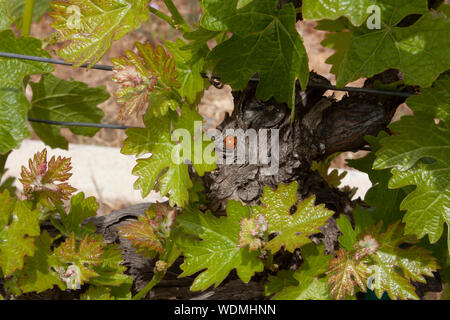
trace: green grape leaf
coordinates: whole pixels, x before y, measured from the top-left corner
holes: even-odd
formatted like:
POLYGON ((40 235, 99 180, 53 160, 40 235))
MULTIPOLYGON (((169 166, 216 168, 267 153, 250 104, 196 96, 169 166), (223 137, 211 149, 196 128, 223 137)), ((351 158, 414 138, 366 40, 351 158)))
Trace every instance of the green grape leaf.
POLYGON ((214 48, 207 58, 207 62, 212 65, 215 73, 220 74, 223 82, 229 84, 236 90, 244 89, 251 77, 258 73, 260 80, 257 90, 257 97, 263 100, 267 100, 273 97, 280 102, 285 102, 292 108, 294 104, 294 94, 296 79, 300 80, 302 88, 306 88, 309 76, 308 59, 302 40, 295 27, 296 19, 296 12, 293 4, 286 4, 280 10, 277 8, 278 0, 262 0, 254 1, 241 9, 236 10, 237 0, 222 1, 208 0, 204 2, 207 18, 202 20, 203 26, 211 30, 211 23, 206 21, 211 18, 220 24, 225 24, 227 30, 233 34, 231 38, 223 42, 214 48))
POLYGON ((25 203, 10 197, 9 192, 5 190, 0 196, 0 268, 4 276, 9 276, 14 272, 23 268, 25 256, 33 256, 35 252, 35 237, 40 236, 39 217, 39 212, 33 211, 25 203))
POLYGON ((439 6, 438 11, 444 13, 446 16, 450 18, 450 4, 443 3, 439 6))
POLYGON ((62 279, 67 281, 66 283, 70 289, 71 288, 68 282, 71 279, 71 273, 77 273, 78 281, 75 287, 76 288, 90 279, 100 275, 94 270, 94 267, 102 265, 103 261, 102 257, 103 253, 103 248, 102 241, 95 239, 91 236, 87 235, 80 241, 76 240, 75 235, 73 234, 68 238, 58 247, 54 251, 55 255, 61 263, 69 264, 67 269, 60 267, 60 276, 62 279), (61 275, 66 272, 67 278, 61 275))
POLYGON ((14 21, 13 16, 11 15, 6 3, 5 0, 0 0, 0 31, 2 31, 9 28, 14 21))
POLYGON ((24 293, 31 292, 35 292, 39 293, 51 289, 56 285, 62 290, 66 289, 65 284, 60 279, 56 270, 58 270, 58 262, 55 256, 53 255, 51 246, 53 241, 47 231, 45 229, 40 236, 35 239, 35 251, 33 257, 25 257, 25 262, 24 269, 17 274, 19 287, 24 293))
POLYGON ((262 206, 253 206, 252 211, 254 215, 262 214, 266 219, 268 224, 268 234, 276 233, 276 236, 266 244, 265 248, 274 253, 280 250, 283 245, 286 250, 292 252, 297 248, 305 244, 310 242, 309 236, 320 231, 319 227, 323 226, 326 222, 334 213, 326 209, 323 204, 315 206, 315 197, 313 196, 303 201, 298 201, 297 194, 298 185, 296 181, 288 185, 281 183, 277 190, 271 190, 267 185, 264 189, 263 197, 261 198, 262 206), (297 209, 295 213, 291 215, 290 212, 291 207, 297 203, 297 209))
POLYGON ((254 0, 238 0, 237 9, 240 9, 251 3, 254 0))
POLYGON ((90 285, 87 291, 83 293, 80 297, 81 300, 131 300, 132 296, 131 294, 132 278, 130 277, 129 281, 119 286, 98 286, 90 285))
MULTIPOLYGON (((100 123, 104 114, 102 110, 96 106, 108 99, 109 95, 104 86, 96 88, 90 88, 84 83, 72 80, 68 81, 56 78, 52 75, 44 75, 41 79, 39 83, 30 82, 33 91, 32 106, 28 114, 29 117, 55 121, 81 122, 100 123)), ((68 149, 68 143, 66 139, 60 135, 60 130, 61 126, 51 126, 33 122, 32 126, 35 132, 41 139, 45 143, 53 148, 68 149)), ((91 137, 95 135, 100 129, 94 128, 72 127, 69 129, 75 134, 91 137)))
POLYGON ((359 286, 362 291, 366 293, 366 286, 369 270, 364 260, 356 259, 344 249, 339 249, 336 253, 336 257, 330 261, 328 272, 330 275, 328 282, 331 286, 331 292, 338 300, 346 297, 348 295, 353 296, 355 292, 355 286, 359 286))
POLYGON ((250 209, 233 200, 229 200, 226 208, 227 216, 218 218, 214 217, 209 211, 204 214, 197 210, 186 210, 177 219, 185 232, 201 239, 201 241, 199 241, 183 237, 177 240, 177 244, 182 250, 185 257, 184 263, 180 267, 184 272, 179 276, 189 276, 203 270, 196 278, 191 287, 192 291, 204 290, 214 284, 216 288, 228 275, 234 268, 242 281, 247 283, 256 272, 263 272, 263 263, 259 260, 257 251, 251 252, 246 248, 241 249, 238 245, 241 219, 250 217, 250 209))
POLYGON ((175 110, 181 103, 180 99, 175 90, 181 86, 177 79, 178 75, 176 68, 176 61, 161 45, 155 48, 150 44, 146 44, 136 43, 138 54, 131 51, 126 51, 126 57, 111 59, 115 67, 113 80, 119 84, 120 88, 115 94, 122 106, 119 117, 125 118, 130 116, 133 112, 140 113, 148 104, 152 111, 155 116, 166 114, 169 109, 175 110))
MULTIPOLYGON (((364 140, 368 141, 371 147, 371 152, 363 158, 355 160, 348 160, 348 165, 360 171, 367 173, 372 184, 372 186, 366 193, 364 200, 371 208, 370 214, 376 222, 382 221, 386 224, 390 224, 402 218, 404 214, 404 211, 400 210, 400 204, 409 192, 412 187, 394 189, 390 189, 388 186, 389 180, 391 179, 392 175, 389 169, 379 170, 373 170, 372 167, 376 158, 376 154, 381 148, 380 140, 388 136, 387 132, 380 132, 379 137, 366 136, 364 140)), ((364 212, 369 213, 364 210, 364 212)))
POLYGON ((195 56, 195 51, 189 48, 183 40, 177 38, 176 42, 165 41, 165 45, 174 57, 176 62, 176 67, 178 74, 178 80, 181 85, 178 91, 181 96, 187 98, 188 103, 194 103, 197 98, 198 94, 204 90, 204 80, 201 74, 205 64, 203 57, 195 56))
POLYGON ((393 175, 389 182, 389 188, 399 188, 410 185, 415 185, 417 189, 408 194, 401 204, 400 209, 407 211, 403 218, 406 225, 406 234, 414 234, 421 238, 428 234, 431 243, 435 243, 442 235, 445 223, 449 226, 450 218, 450 178, 450 148, 450 137, 448 125, 443 121, 436 125, 434 119, 419 112, 412 116, 403 117, 400 121, 391 124, 390 129, 397 134, 380 140, 383 148, 377 152, 377 158, 374 163, 374 169, 383 169, 390 168, 393 175))
POLYGON ((210 50, 207 44, 209 40, 216 38, 220 35, 226 33, 223 31, 214 31, 203 28, 200 24, 195 29, 189 32, 184 33, 183 36, 186 40, 189 40, 189 44, 187 44, 185 48, 188 50, 192 50, 192 52, 197 52, 202 54, 202 56, 206 55, 210 50))
POLYGON ((13 177, 8 177, 4 178, 6 175, 7 169, 5 169, 6 160, 7 160, 9 154, 4 155, 0 154, 0 193, 1 193, 6 190, 8 190, 10 194, 14 194, 16 193, 16 189, 13 184, 14 184, 15 178, 13 177))
POLYGON ((328 300, 331 298, 326 279, 324 275, 328 267, 328 263, 331 257, 324 255, 324 246, 322 245, 308 244, 301 248, 301 255, 304 260, 300 268, 294 273, 293 278, 297 280, 300 284, 296 286, 289 286, 285 288, 279 293, 275 295, 274 300, 328 300))
POLYGON ((409 1, 405 0, 392 2, 387 0, 376 1, 381 10, 381 29, 369 29, 365 24, 359 28, 350 26, 350 32, 344 31, 332 34, 330 39, 323 41, 324 45, 337 50, 336 54, 329 58, 328 62, 333 63, 333 71, 337 76, 337 85, 341 87, 347 83, 363 77, 369 77, 391 68, 403 70, 405 83, 426 87, 430 86, 440 73, 450 68, 450 62, 446 54, 450 45, 449 40, 440 36, 448 30, 450 21, 442 15, 428 13, 427 2, 423 0, 409 1), (412 25, 407 27, 400 27, 396 26, 403 18, 412 14, 424 14, 421 18, 412 25), (339 38, 346 40, 339 44, 339 38))
POLYGON ((131 222, 123 226, 119 227, 119 234, 130 242, 133 247, 137 248, 137 252, 147 257, 154 258, 158 253, 162 254, 167 250, 166 245, 170 244, 171 228, 175 221, 176 215, 175 210, 164 204, 157 204, 151 206, 149 210, 147 210, 145 216, 139 216, 137 221, 131 222))
POLYGON ((329 170, 331 163, 340 153, 336 153, 331 155, 322 161, 313 161, 311 165, 311 170, 318 172, 321 177, 327 182, 330 187, 338 187, 341 183, 342 179, 347 175, 347 171, 340 174, 337 169, 332 170, 329 174, 329 170))
POLYGON ((22 166, 21 178, 19 180, 23 185, 25 195, 31 200, 35 200, 47 207, 52 207, 55 205, 62 205, 64 200, 69 200, 72 193, 76 191, 76 189, 72 187, 66 182, 72 175, 70 172, 71 168, 71 158, 62 158, 60 155, 57 159, 54 155, 48 162, 47 159, 47 149, 43 149, 43 151, 35 154, 33 158, 29 160, 29 169, 22 166), (62 182, 58 184, 57 182, 62 182))
POLYGON ((86 292, 83 293, 80 297, 81 300, 115 300, 113 296, 111 296, 111 288, 102 286, 95 286, 91 285, 86 292))
MULTIPOLYGON (((0 68, 2 71, 0 74, 0 154, 5 154, 18 146, 22 140, 30 135, 26 117, 30 104, 25 95, 25 89, 27 76, 34 74, 51 73, 54 69, 52 65, 43 63, 7 58, 0 58, 0 68)), ((51 58, 45 50, 41 49, 42 45, 41 41, 35 38, 29 37, 24 37, 16 38, 12 30, 0 31, 0 51, 5 52, 45 57, 51 58)))
POLYGON ((85 198, 84 193, 79 193, 71 197, 71 205, 69 213, 67 215, 64 209, 60 208, 59 212, 60 216, 60 222, 55 219, 51 219, 54 225, 64 236, 69 237, 73 232, 77 239, 82 239, 88 234, 95 232, 96 228, 92 223, 84 224, 82 223, 88 218, 96 216, 99 205, 94 197, 85 198))
POLYGON ((438 78, 438 80, 434 82, 432 88, 425 88, 421 89, 421 94, 409 97, 406 102, 409 107, 415 112, 419 112, 446 122, 450 120, 450 75, 446 75, 444 74, 438 78))
MULTIPOLYGON (((12 0, 7 0, 6 4, 8 9, 12 16, 15 20, 15 24, 18 29, 22 28, 22 23, 26 0, 18 0, 10 1, 12 0)), ((50 2, 53 0, 35 0, 34 2, 32 20, 36 22, 40 21, 44 14, 50 11, 50 2)))
POLYGON ((372 274, 374 281, 371 288, 380 299, 385 290, 388 293, 391 299, 418 299, 410 280, 426 283, 426 281, 423 275, 433 276, 432 272, 439 268, 435 258, 431 256, 429 251, 423 248, 417 246, 413 246, 406 249, 401 249, 399 244, 406 243, 416 243, 417 241, 409 236, 403 236, 404 230, 400 222, 396 222, 388 227, 384 233, 381 233, 381 223, 373 227, 369 232, 373 238, 375 238, 379 245, 376 251, 369 256, 370 260, 368 266, 372 274), (398 270, 402 270, 400 274, 398 270))
POLYGON ((54 20, 51 26, 58 31, 58 42, 70 41, 62 49, 58 50, 58 55, 67 61, 73 63, 77 67, 87 63, 91 66, 98 62, 109 49, 114 40, 118 40, 130 32, 138 28, 142 22, 149 19, 148 0, 111 0, 107 1, 95 0, 72 0, 64 1, 58 0, 51 3, 53 11, 49 14, 54 20))
POLYGON ((121 251, 118 245, 108 245, 103 248, 103 253, 100 258, 102 263, 98 265, 94 264, 91 268, 99 275, 88 280, 90 284, 96 286, 112 286, 116 288, 116 289, 133 281, 131 276, 124 274, 127 269, 123 264, 122 266, 123 261, 121 251))
POLYGON ((264 294, 267 296, 272 295, 281 291, 286 287, 291 286, 298 286, 299 283, 294 277, 295 270, 281 270, 274 276, 269 274, 267 281, 264 285, 264 294))
MULTIPOLYGON (((142 189, 142 196, 146 197, 152 190, 159 190, 162 196, 170 194, 170 205, 183 207, 189 200, 189 190, 193 185, 188 172, 188 166, 184 161, 190 161, 199 175, 203 175, 206 171, 213 171, 216 167, 215 159, 206 159, 206 149, 211 142, 206 136, 202 134, 201 129, 197 124, 201 124, 201 116, 184 104, 181 110, 183 116, 179 117, 171 113, 159 118, 149 117, 145 118, 146 129, 131 129, 127 130, 128 137, 125 141, 121 153, 126 154, 135 154, 139 156, 146 153, 153 153, 150 157, 137 160, 137 165, 133 170, 133 174, 139 177, 135 184, 135 189, 142 189), (172 139, 172 124, 175 129, 174 133, 179 132, 183 142, 176 144, 172 139)), ((180 139, 177 135, 174 139, 180 139)))
POLYGON ((335 20, 340 17, 343 16, 347 17, 355 26, 359 26, 366 20, 370 13, 368 9, 372 4, 377 4, 377 1, 373 0, 304 0, 302 3, 302 11, 304 19, 311 20, 315 20, 328 19, 335 20))
POLYGON ((349 251, 353 249, 353 246, 356 242, 357 237, 357 233, 353 230, 351 223, 347 217, 343 215, 341 215, 337 220, 336 218, 336 222, 342 234, 338 239, 340 244, 345 250, 349 251))
POLYGON ((344 297, 346 293, 353 294, 356 285, 363 291, 366 291, 366 285, 370 290, 374 290, 379 299, 386 290, 391 299, 418 299, 411 281, 426 282, 424 275, 433 276, 433 272, 439 267, 437 261, 428 250, 416 245, 418 241, 414 236, 404 235, 404 227, 399 220, 390 225, 383 232, 383 221, 367 229, 367 222, 358 215, 355 219, 355 232, 358 240, 354 243, 352 250, 339 249, 336 257, 330 263, 328 271, 331 275, 329 281, 332 286, 332 292, 338 299, 344 297))
POLYGON ((335 50, 335 53, 331 56, 325 61, 328 64, 332 65, 330 72, 336 75, 342 74, 342 69, 344 65, 344 61, 350 47, 352 38, 352 33, 344 31, 346 32, 328 33, 327 36, 321 43, 322 46, 335 50))

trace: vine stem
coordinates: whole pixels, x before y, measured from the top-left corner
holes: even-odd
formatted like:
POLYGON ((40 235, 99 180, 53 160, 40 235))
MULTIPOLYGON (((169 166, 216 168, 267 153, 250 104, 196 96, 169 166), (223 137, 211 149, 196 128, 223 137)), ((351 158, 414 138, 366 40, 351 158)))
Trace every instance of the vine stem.
POLYGON ((151 13, 152 13, 158 17, 165 21, 172 27, 175 29, 176 29, 176 26, 172 18, 160 11, 150 6, 149 8, 151 13))
POLYGON ((183 33, 191 31, 191 28, 184 18, 182 16, 172 0, 164 0, 164 2, 166 6, 172 15, 172 17, 174 21, 176 26, 180 28, 183 33))
POLYGON ((150 290, 162 280, 166 272, 164 271, 165 272, 160 272, 155 274, 150 282, 134 296, 133 295, 132 300, 140 300, 145 297, 150 290))
POLYGON ((22 36, 29 36, 31 28, 32 19, 33 13, 34 4, 34 0, 26 0, 22 25, 22 36))

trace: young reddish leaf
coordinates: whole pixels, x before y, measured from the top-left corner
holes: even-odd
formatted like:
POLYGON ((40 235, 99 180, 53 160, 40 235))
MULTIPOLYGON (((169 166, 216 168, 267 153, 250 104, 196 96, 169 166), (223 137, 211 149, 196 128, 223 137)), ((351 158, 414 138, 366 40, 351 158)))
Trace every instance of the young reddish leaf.
POLYGON ((151 44, 146 44, 136 43, 138 54, 131 51, 126 51, 126 57, 117 58, 112 60, 115 67, 113 80, 119 84, 120 88, 115 94, 122 106, 119 117, 126 118, 135 113, 139 113, 144 110, 149 102, 155 115, 164 115, 169 108, 175 110, 180 105, 178 97, 172 89, 176 89, 181 86, 177 80, 176 62, 173 57, 166 52, 162 46, 153 48, 151 44))
POLYGON ((63 200, 68 200, 72 193, 77 190, 65 182, 73 175, 69 172, 71 168, 70 158, 53 157, 47 162, 47 149, 45 149, 41 152, 39 152, 34 155, 33 160, 29 159, 29 170, 22 166, 21 179, 18 180, 24 185, 24 192, 27 196, 27 197, 37 201, 46 206, 52 207, 56 204, 61 204, 63 200), (56 182, 63 182, 57 185, 56 182))
POLYGON ((370 235, 365 235, 363 239, 359 241, 354 245, 357 250, 355 254, 355 259, 358 260, 364 257, 365 256, 373 254, 377 251, 380 245, 377 240, 370 235))
POLYGON ((268 227, 266 218, 261 214, 254 217, 245 218, 240 222, 241 230, 239 234, 239 241, 238 246, 241 248, 248 246, 250 251, 254 251, 259 249, 263 247, 265 243, 266 233, 268 227))
POLYGON ((360 231, 366 229, 364 233, 359 233, 359 240, 354 244, 354 249, 346 251, 342 248, 330 266, 329 273, 333 273, 329 280, 333 285, 334 294, 338 297, 344 297, 346 291, 351 294, 356 284, 364 291, 361 285, 363 279, 371 279, 367 282, 367 286, 375 291, 376 295, 381 298, 385 290, 392 299, 418 299, 411 281, 425 282, 423 275, 433 276, 432 272, 437 270, 438 266, 436 259, 430 255, 429 251, 421 247, 408 245, 407 249, 402 249, 402 244, 414 244, 418 242, 414 236, 404 235, 404 226, 398 221, 388 226, 384 233, 382 221, 369 229, 358 226, 359 221, 355 219, 356 229, 360 231))
POLYGON ((87 63, 91 66, 98 62, 109 49, 113 40, 118 40, 130 32, 139 27, 141 23, 147 20, 149 16, 148 4, 148 0, 110 0, 106 1, 98 0, 60 0, 50 3, 53 11, 49 14, 54 20, 51 26, 58 31, 58 41, 61 42, 69 41, 70 42, 58 51, 58 55, 71 62, 77 67, 87 63))
POLYGON ((35 252, 35 237, 40 236, 39 217, 39 212, 33 211, 24 203, 10 197, 9 192, 5 191, 0 194, 0 268, 3 276, 9 276, 15 271, 23 268, 25 256, 33 256, 35 252))
POLYGON ((331 291, 337 300, 345 298, 347 293, 353 297, 355 286, 359 286, 362 291, 366 293, 366 284, 369 272, 365 261, 355 259, 355 257, 343 249, 339 249, 336 254, 336 257, 330 260, 328 272, 330 275, 328 282, 331 286, 331 291))
POLYGON ((98 266, 102 264, 103 245, 101 240, 94 239, 92 236, 86 235, 84 239, 80 241, 77 241, 73 233, 71 237, 67 238, 59 247, 54 250, 54 252, 59 261, 63 263, 70 264, 67 269, 59 270, 64 274, 71 274, 61 280, 66 281, 73 279, 71 276, 76 274, 82 284, 92 278, 100 275, 96 272, 95 272, 93 267, 98 266))
POLYGON ((319 228, 325 224, 329 217, 333 215, 333 212, 326 209, 323 204, 315 207, 315 197, 313 196, 303 201, 298 201, 297 194, 298 182, 294 182, 289 185, 281 183, 275 191, 266 186, 261 201, 264 205, 251 207, 254 215, 261 214, 267 219, 269 234, 275 233, 276 237, 271 240, 264 247, 274 253, 280 250, 283 245, 287 251, 293 252, 297 248, 309 242, 310 242, 309 235, 320 232, 319 228), (290 212, 291 207, 297 203, 297 209, 295 213, 291 215, 290 212))
POLYGON ((139 216, 138 220, 119 227, 119 234, 123 237, 131 242, 132 246, 137 248, 137 252, 149 257, 154 258, 157 253, 163 253, 166 248, 166 241, 170 236, 171 229, 176 217, 175 209, 171 209, 168 205, 162 204, 153 205, 146 212, 145 216, 139 216))

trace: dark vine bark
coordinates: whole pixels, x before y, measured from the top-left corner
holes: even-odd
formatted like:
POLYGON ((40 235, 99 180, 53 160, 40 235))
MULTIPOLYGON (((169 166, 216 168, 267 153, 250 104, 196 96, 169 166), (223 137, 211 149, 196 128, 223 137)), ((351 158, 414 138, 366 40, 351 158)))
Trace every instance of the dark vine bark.
MULTIPOLYGON (((355 203, 350 200, 349 193, 330 187, 322 177, 310 168, 313 160, 322 160, 333 153, 359 150, 366 145, 364 135, 376 135, 382 130, 386 130, 399 104, 403 102, 403 98, 351 93, 339 101, 331 97, 324 97, 325 89, 309 88, 304 92, 297 88, 294 119, 291 124, 291 111, 286 104, 278 103, 272 99, 265 102, 255 97, 256 84, 251 82, 244 91, 233 92, 235 107, 232 115, 227 117, 218 128, 223 131, 227 129, 279 129, 279 172, 270 176, 261 175, 261 170, 268 166, 248 164, 248 159, 245 164, 220 165, 215 171, 205 175, 204 180, 210 210, 218 215, 223 214, 228 200, 233 199, 251 205, 257 204, 265 186, 275 188, 281 183, 290 183, 296 180, 299 186, 297 194, 300 200, 314 195, 317 203, 323 203, 328 208, 336 213, 335 217, 342 213, 351 216, 355 203)), ((333 217, 323 229, 321 234, 314 237, 313 241, 324 241, 327 253, 332 253, 336 247, 339 233, 333 217)), ((376 80, 385 83, 390 83, 399 78, 397 71, 392 70, 366 81, 366 87, 372 87, 376 80)), ((309 81, 329 85, 328 80, 312 72, 309 81)), ((228 153, 233 151, 223 149, 228 153)))

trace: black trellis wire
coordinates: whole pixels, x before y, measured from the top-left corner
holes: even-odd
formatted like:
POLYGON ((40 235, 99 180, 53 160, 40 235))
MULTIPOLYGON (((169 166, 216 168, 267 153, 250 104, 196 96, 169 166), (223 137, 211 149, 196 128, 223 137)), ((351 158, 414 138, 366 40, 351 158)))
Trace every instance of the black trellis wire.
POLYGON ((40 123, 52 125, 57 125, 69 127, 88 127, 92 128, 109 129, 113 129, 124 130, 132 128, 137 128, 135 127, 117 124, 101 124, 97 123, 75 122, 59 121, 40 119, 32 118, 28 118, 28 121, 36 123, 40 123))
MULTIPOLYGON (((370 94, 393 96, 408 98, 409 97, 415 95, 415 93, 400 92, 353 87, 345 87, 339 88, 332 85, 325 85, 311 82, 307 85, 310 87, 320 88, 335 91, 339 91, 354 92, 370 94)), ((88 127, 104 129, 114 129, 123 130, 136 127, 117 124, 103 124, 80 122, 57 121, 32 118, 28 118, 28 121, 37 123, 41 123, 51 125, 56 125, 69 127, 73 126, 80 127, 88 127)), ((0 52, 0 57, 7 58, 33 61, 68 66, 73 66, 73 63, 68 63, 63 60, 58 59, 41 57, 4 52, 0 52)), ((96 64, 89 67, 89 64, 82 64, 80 68, 87 68, 105 71, 114 71, 114 66, 96 64)), ((217 75, 213 75, 205 73, 201 73, 201 76, 215 83, 220 83, 221 77, 217 75)), ((255 82, 259 82, 259 78, 251 78, 250 81, 255 82)))

